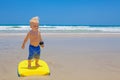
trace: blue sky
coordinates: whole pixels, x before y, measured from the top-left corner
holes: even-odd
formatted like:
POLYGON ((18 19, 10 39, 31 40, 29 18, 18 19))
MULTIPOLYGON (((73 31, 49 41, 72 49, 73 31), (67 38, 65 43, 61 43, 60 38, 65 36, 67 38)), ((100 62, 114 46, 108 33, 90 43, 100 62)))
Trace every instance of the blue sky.
POLYGON ((120 0, 0 0, 0 24, 29 24, 29 19, 34 16, 39 16, 40 18, 40 23, 43 24, 51 24, 72 25, 93 25, 120 25, 120 0))

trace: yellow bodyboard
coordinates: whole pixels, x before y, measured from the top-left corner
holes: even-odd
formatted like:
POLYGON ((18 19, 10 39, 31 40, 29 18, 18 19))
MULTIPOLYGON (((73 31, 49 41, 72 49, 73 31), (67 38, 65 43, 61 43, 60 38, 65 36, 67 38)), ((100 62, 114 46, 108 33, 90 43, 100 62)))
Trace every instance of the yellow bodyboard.
POLYGON ((35 64, 35 60, 33 59, 31 63, 31 67, 32 66, 29 70, 28 65, 28 60, 24 60, 19 63, 18 66, 18 71, 17 69, 18 73, 19 78, 20 77, 33 76, 37 76, 46 75, 50 75, 50 71, 48 66, 46 62, 42 60, 38 60, 40 61, 38 62, 40 66, 41 67, 36 67, 35 64))

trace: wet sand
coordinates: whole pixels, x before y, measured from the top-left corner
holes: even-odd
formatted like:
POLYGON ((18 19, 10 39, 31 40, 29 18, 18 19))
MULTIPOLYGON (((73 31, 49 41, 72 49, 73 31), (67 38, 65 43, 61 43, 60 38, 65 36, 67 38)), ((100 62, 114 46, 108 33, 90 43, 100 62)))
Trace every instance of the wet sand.
POLYGON ((26 45, 26 47, 23 51, 21 48, 21 45, 25 35, 24 33, 8 33, 1 33, 0 36, 0 80, 119 80, 120 78, 120 34, 118 33, 112 34, 114 33, 79 33, 75 34, 69 33, 44 33, 42 34, 44 42, 45 42, 45 47, 46 48, 42 49, 41 55, 41 59, 47 62, 50 68, 51 74, 50 76, 30 77, 23 77, 19 78, 17 75, 17 67, 18 63, 22 60, 27 59, 28 53, 28 49, 29 41, 26 45))

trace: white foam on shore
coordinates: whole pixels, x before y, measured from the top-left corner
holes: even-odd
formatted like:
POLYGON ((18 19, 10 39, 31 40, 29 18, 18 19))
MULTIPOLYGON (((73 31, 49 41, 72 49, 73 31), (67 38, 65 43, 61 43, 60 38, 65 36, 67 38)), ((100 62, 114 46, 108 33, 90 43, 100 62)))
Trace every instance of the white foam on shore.
MULTIPOLYGON (((47 32, 69 32, 73 33, 78 32, 76 33, 87 32, 105 32, 110 33, 108 32, 115 33, 120 33, 120 26, 104 26, 106 27, 102 26, 93 26, 95 27, 91 26, 49 26, 43 25, 45 26, 39 26, 39 29, 44 32, 44 31, 47 32)), ((26 31, 30 30, 30 27, 28 26, 23 26, 25 25, 21 26, 0 26, 0 31, 21 31, 26 30, 24 31, 28 30, 26 31)))

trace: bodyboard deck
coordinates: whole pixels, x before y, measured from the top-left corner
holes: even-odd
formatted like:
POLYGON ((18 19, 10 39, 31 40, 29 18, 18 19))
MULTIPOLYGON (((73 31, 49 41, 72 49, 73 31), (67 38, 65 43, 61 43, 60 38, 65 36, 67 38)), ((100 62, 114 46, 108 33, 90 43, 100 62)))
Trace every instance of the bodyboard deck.
POLYGON ((31 65, 33 67, 29 68, 28 67, 28 60, 25 60, 21 61, 18 65, 18 71, 17 69, 18 73, 19 78, 20 77, 33 76, 39 76, 46 75, 50 75, 50 71, 48 66, 46 62, 42 60, 38 60, 40 61, 38 62, 40 66, 39 67, 35 66, 35 60, 32 60, 31 65))

